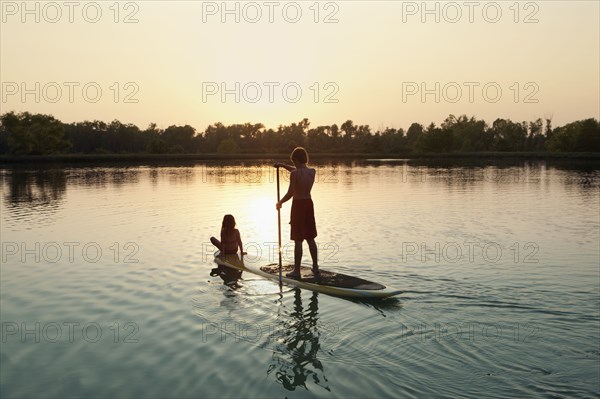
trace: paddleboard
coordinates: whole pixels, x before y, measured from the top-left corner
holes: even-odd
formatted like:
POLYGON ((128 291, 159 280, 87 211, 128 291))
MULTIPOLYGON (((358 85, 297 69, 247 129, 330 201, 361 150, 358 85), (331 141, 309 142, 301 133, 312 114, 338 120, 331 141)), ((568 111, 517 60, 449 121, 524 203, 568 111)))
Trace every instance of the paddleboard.
MULTIPOLYGON (((282 280, 284 284, 336 296, 360 298, 385 298, 400 294, 402 291, 397 290, 380 284, 363 279, 343 274, 320 269, 320 275, 317 277, 314 276, 311 269, 307 267, 301 267, 301 278, 295 278, 286 277, 286 273, 293 271, 293 265, 283 265, 282 270, 283 276, 282 280)), ((236 254, 221 255, 218 250, 215 254, 215 263, 228 267, 242 271, 246 271, 275 281, 279 281, 279 270, 277 264, 271 264, 263 266, 256 266, 245 262, 236 254)))

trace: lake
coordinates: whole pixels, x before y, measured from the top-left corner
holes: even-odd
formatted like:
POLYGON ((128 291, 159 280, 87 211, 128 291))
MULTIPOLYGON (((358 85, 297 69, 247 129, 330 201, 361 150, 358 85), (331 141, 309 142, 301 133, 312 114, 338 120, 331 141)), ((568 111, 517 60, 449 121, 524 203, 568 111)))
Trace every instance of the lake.
MULTIPOLYGON (((251 274, 227 285, 221 277, 210 275, 214 260, 210 236, 218 236, 223 215, 234 214, 248 254, 246 260, 260 265, 277 262, 276 172, 268 161, 171 163, 160 165, 64 165, 4 166, 0 168, 0 201, 2 254, 0 292, 2 326, 0 396, 4 398, 135 397, 161 398, 364 397, 597 397, 600 393, 600 169, 597 163, 567 163, 544 161, 454 161, 374 160, 318 162, 314 195, 320 263, 323 269, 355 275, 403 290, 402 295, 383 301, 350 300, 284 287, 251 274)), ((283 262, 293 262, 293 246, 289 244, 289 202, 282 209, 283 262)), ((281 172, 282 196, 290 177, 281 172)), ((303 264, 311 265, 305 243, 303 264)))

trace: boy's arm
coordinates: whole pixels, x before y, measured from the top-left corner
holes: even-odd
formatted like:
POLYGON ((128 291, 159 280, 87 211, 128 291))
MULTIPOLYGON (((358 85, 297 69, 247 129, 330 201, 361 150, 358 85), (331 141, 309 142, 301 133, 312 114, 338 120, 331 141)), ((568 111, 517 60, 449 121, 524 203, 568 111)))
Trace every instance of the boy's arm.
POLYGON ((296 177, 295 173, 292 172, 290 176, 290 182, 289 186, 288 191, 282 199, 281 197, 280 204, 284 203, 293 197, 294 191, 295 181, 296 177))
POLYGON ((275 162, 274 167, 277 167, 275 168, 281 167, 289 171, 290 172, 294 171, 296 168, 294 166, 288 165, 281 163, 276 163, 275 162))

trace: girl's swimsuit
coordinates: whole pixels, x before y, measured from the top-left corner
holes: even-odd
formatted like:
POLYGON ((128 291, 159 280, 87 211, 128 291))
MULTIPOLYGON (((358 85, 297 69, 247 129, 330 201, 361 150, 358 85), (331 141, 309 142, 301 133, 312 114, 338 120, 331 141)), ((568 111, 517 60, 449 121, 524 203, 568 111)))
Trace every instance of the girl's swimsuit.
POLYGON ((229 235, 228 237, 223 237, 223 232, 221 238, 224 238, 221 243, 222 248, 224 249, 224 253, 229 254, 237 253, 238 242, 237 239, 237 234, 238 234, 236 230, 233 230, 229 235))

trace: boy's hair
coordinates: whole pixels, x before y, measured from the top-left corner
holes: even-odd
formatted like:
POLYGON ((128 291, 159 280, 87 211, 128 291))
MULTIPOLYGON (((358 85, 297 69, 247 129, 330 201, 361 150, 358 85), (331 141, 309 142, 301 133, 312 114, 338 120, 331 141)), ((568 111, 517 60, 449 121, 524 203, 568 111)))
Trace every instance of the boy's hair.
POLYGON ((236 224, 235 220, 233 216, 229 214, 228 214, 223 217, 222 226, 222 230, 232 230, 235 228, 236 224))
POLYGON ((308 163, 308 154, 306 150, 302 147, 298 147, 293 150, 293 151, 290 158, 293 162, 297 162, 302 164, 307 163, 308 163))

